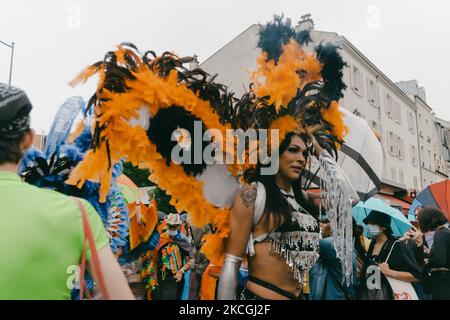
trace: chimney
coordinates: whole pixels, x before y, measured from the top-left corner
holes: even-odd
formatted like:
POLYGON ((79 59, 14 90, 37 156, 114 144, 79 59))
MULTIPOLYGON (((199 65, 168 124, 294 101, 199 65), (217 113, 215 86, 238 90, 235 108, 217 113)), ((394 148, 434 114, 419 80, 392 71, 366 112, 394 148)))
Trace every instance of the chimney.
POLYGON ((300 22, 299 20, 295 28, 296 32, 304 31, 305 30, 309 30, 309 31, 314 29, 314 23, 311 17, 311 14, 306 14, 302 16, 300 22))
POLYGON ((425 88, 423 87, 419 87, 418 85, 418 81, 414 79, 414 80, 396 82, 396 85, 403 91, 408 94, 419 97, 421 99, 425 102, 426 102, 426 97, 425 88))
POLYGON ((423 87, 419 87, 418 90, 418 95, 425 103, 426 101, 426 95, 425 88, 423 87))

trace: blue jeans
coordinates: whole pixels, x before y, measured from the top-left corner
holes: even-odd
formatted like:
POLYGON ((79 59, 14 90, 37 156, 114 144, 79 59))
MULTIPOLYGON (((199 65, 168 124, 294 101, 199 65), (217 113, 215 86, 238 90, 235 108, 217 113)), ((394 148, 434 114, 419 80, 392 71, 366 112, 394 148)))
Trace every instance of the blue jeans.
POLYGON ((347 287, 342 282, 343 278, 340 260, 336 257, 336 252, 332 244, 333 238, 330 237, 325 239, 321 239, 319 243, 319 259, 315 266, 310 270, 310 300, 339 300, 356 299, 356 294, 357 282, 356 275, 357 271, 356 252, 353 253, 353 276, 352 283, 347 287))

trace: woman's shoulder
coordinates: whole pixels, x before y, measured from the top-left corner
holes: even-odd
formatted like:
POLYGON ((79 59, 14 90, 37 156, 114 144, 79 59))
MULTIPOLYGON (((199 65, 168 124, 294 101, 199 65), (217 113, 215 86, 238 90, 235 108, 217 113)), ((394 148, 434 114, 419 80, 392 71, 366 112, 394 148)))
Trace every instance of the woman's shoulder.
POLYGON ((437 241, 441 240, 446 241, 444 240, 450 241, 450 228, 447 226, 440 229, 436 230, 434 237, 434 241, 439 240, 437 241))
POLYGON ((236 196, 235 199, 235 205, 241 206, 245 208, 250 209, 254 207, 256 198, 257 196, 257 188, 256 184, 248 184, 246 183, 241 186, 240 190, 236 196))

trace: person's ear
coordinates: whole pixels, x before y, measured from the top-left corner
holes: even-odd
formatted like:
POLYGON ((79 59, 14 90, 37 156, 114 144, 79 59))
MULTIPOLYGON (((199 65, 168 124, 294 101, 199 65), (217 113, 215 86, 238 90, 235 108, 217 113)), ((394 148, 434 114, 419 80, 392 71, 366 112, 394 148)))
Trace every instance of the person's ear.
POLYGON ((34 129, 30 129, 28 133, 23 137, 21 145, 22 150, 25 151, 29 149, 32 145, 35 137, 35 133, 34 129))

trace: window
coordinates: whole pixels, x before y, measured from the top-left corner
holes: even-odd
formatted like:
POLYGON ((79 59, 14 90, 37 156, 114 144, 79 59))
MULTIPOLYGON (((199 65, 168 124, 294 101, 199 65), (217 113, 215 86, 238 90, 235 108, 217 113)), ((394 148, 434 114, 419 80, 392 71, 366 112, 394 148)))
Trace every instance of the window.
POLYGON ((427 184, 427 180, 425 178, 424 180, 424 188, 428 186, 427 184))
POLYGON ((413 178, 414 187, 417 192, 418 189, 418 178, 416 177, 413 178))
POLYGON ((393 181, 396 181, 396 170, 395 168, 391 168, 391 176, 393 181))
POLYGON ((428 150, 428 154, 429 166, 429 170, 431 170, 431 161, 432 163, 431 158, 432 160, 431 154, 431 150, 428 150))
POLYGON ((393 105, 394 107, 394 118, 397 123, 401 124, 402 119, 401 114, 401 110, 400 105, 398 101, 394 101, 393 105))
POLYGON ((399 182, 402 184, 404 184, 404 175, 402 169, 399 169, 399 182))
POLYGON ((393 118, 393 102, 392 98, 390 94, 386 93, 385 100, 386 114, 391 118, 393 118))
POLYGON ((394 156, 398 157, 399 155, 399 137, 394 134, 394 156))
POLYGON ((397 136, 397 152, 398 156, 400 159, 404 159, 404 152, 405 154, 404 147, 404 143, 402 138, 397 136))
MULTIPOLYGON (((423 156, 422 157, 424 157, 424 148, 425 147, 421 146, 421 153, 419 153, 423 156)), ((422 158, 422 167, 426 166, 425 165, 423 160, 425 159, 422 158)))
POLYGON ((391 155, 395 155, 395 148, 396 142, 395 135, 391 132, 389 132, 388 143, 388 148, 389 152, 391 155))
MULTIPOLYGON (((421 128, 422 122, 421 124, 422 118, 420 112, 419 115, 419 128, 421 128)), ((423 137, 422 130, 419 130, 419 133, 420 137, 423 137)))
POLYGON ((376 84, 373 80, 369 79, 368 80, 368 101, 374 106, 378 106, 378 92, 376 84))
POLYGON ((415 134, 416 127, 415 118, 414 120, 414 115, 413 113, 408 111, 408 126, 411 133, 415 134))
POLYGON ((411 145, 411 163, 415 166, 417 166, 417 153, 415 145, 411 145))
POLYGON ((355 66, 353 66, 352 74, 353 88, 357 93, 358 95, 362 96, 363 94, 363 81, 362 72, 355 66))

